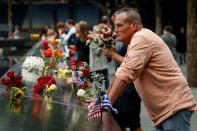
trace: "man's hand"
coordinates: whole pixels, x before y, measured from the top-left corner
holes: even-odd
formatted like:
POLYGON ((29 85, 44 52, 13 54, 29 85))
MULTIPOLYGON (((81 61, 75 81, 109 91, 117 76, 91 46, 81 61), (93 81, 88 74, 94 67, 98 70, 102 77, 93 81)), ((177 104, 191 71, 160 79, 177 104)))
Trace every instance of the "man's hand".
POLYGON ((95 103, 96 102, 96 98, 89 98, 91 97, 87 98, 85 102, 88 103, 89 103, 88 108, 89 109, 91 109, 95 103))
POLYGON ((114 52, 115 51, 108 48, 104 47, 103 46, 102 51, 103 55, 108 56, 106 57, 112 58, 112 56, 114 52))

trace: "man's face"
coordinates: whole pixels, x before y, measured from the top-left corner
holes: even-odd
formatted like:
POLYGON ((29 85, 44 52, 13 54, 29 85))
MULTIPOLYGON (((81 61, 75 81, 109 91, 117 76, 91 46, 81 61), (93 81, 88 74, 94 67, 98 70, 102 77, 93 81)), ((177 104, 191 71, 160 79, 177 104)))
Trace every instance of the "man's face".
POLYGON ((135 32, 136 28, 136 24, 136 22, 135 22, 131 23, 126 20, 127 17, 125 12, 123 12, 121 13, 117 15, 116 14, 115 20, 114 27, 115 25, 115 30, 114 30, 117 34, 117 38, 118 40, 123 42, 127 44, 129 44, 132 37, 135 32), (134 25, 133 23, 134 23, 135 23, 134 25))

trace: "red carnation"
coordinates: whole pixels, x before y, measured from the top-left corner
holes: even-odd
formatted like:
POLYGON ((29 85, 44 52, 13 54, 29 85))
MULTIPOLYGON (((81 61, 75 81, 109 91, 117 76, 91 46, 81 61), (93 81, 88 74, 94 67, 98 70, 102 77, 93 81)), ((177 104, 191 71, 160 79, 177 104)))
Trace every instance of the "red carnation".
POLYGON ((1 79, 1 84, 4 85, 9 85, 10 80, 6 78, 2 78, 4 79, 1 79))
POLYGON ((45 56, 50 57, 52 56, 52 50, 50 49, 46 49, 48 50, 42 50, 42 52, 43 52, 45 56))
POLYGON ((83 70, 83 74, 84 76, 88 76, 90 72, 90 70, 91 69, 87 68, 83 70))
POLYGON ((85 90, 88 86, 87 81, 85 80, 83 88, 85 90))
POLYGON ((80 85, 80 89, 81 88, 85 90, 88 86, 87 81, 85 81, 83 85, 80 85))

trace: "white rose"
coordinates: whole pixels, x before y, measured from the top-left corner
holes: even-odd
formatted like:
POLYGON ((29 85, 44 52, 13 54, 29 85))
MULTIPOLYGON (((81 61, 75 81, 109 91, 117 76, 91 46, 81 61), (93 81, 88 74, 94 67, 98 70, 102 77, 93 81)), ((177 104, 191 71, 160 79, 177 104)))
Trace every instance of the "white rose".
POLYGON ((77 93, 77 96, 82 97, 84 96, 85 92, 83 89, 79 89, 77 93))

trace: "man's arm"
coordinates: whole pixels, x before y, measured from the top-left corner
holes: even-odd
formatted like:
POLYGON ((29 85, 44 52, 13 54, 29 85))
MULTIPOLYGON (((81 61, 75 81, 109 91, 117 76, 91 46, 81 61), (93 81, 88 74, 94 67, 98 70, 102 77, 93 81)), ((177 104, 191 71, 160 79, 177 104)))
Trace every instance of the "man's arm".
POLYGON ((127 81, 120 79, 115 76, 114 77, 110 85, 110 86, 107 91, 108 97, 112 105, 113 105, 121 93, 124 89, 128 83, 127 81))

